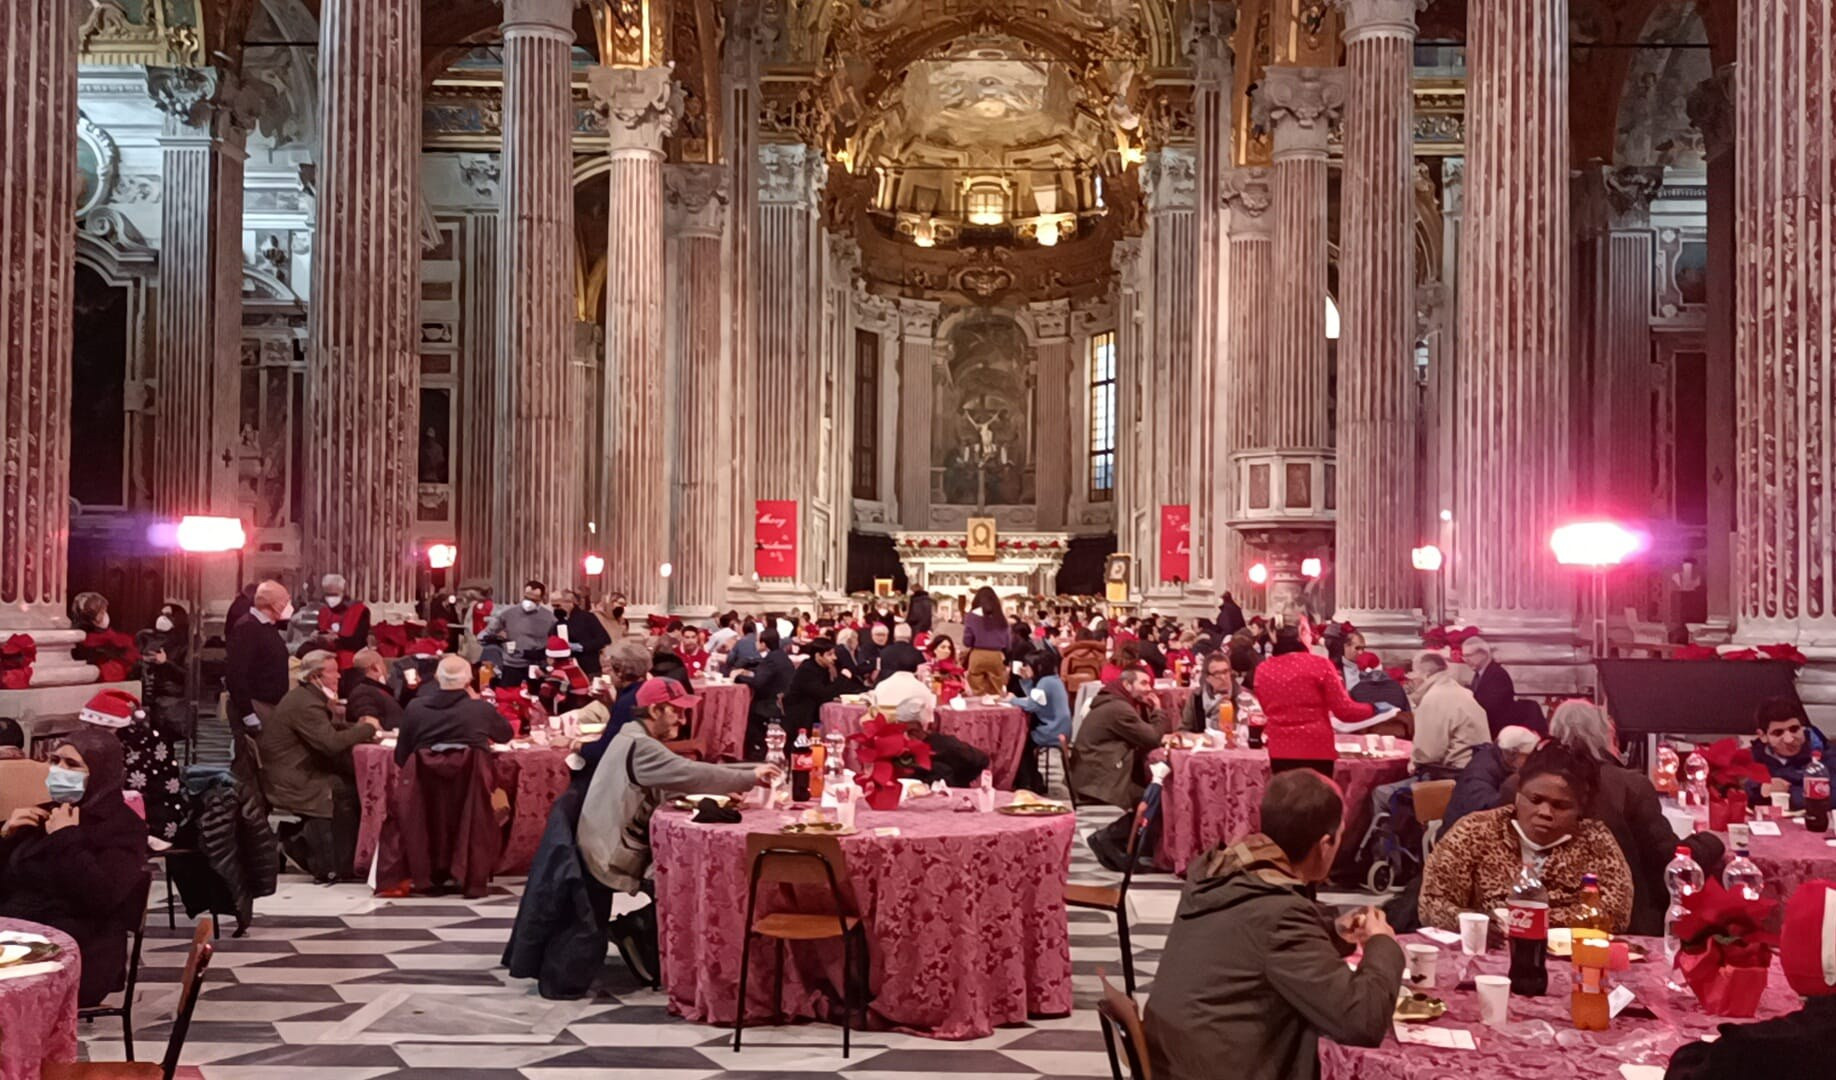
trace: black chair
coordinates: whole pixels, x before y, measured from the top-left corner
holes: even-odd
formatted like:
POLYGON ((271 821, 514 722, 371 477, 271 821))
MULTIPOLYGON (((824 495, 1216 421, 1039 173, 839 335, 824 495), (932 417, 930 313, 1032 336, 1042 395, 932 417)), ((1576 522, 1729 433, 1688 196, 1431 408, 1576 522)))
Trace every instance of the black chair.
POLYGON ((85 1022, 118 1015, 122 1020, 125 1057, 128 1062, 134 1061, 133 1023, 132 1018, 152 883, 151 871, 144 875, 138 894, 138 917, 135 928, 131 934, 131 949, 121 1005, 117 1006, 96 1006, 79 1009, 79 1018, 85 1022))
POLYGON ((1065 780, 1068 799, 1074 810, 1078 808, 1078 801, 1074 785, 1072 781, 1072 770, 1075 759, 1075 752, 1068 736, 1060 735, 1058 739, 1058 749, 1065 780))
POLYGON ((868 951, 860 918, 847 913, 841 882, 848 879, 845 860, 839 840, 832 836, 807 836, 761 833, 748 835, 748 858, 751 868, 746 926, 738 988, 733 1049, 739 1052, 748 996, 750 951, 754 935, 774 939, 778 977, 774 984, 774 1015, 777 1023, 783 1023, 782 990, 786 941, 842 940, 843 952, 841 1009, 844 1059, 850 1052, 850 1013, 858 1006, 865 1021, 868 951), (821 913, 775 912, 757 916, 759 886, 764 882, 827 888, 833 911, 821 913), (857 984, 861 992, 858 1004, 855 993, 857 984))
POLYGON ((1104 976, 1099 975, 1103 989, 1103 997, 1097 1007, 1113 1080, 1152 1080, 1151 1062, 1147 1053, 1145 1031, 1133 998, 1120 992, 1104 976), (1125 1058, 1129 1070, 1124 1073, 1122 1065, 1125 1058))
POLYGON ((1065 888, 1066 906, 1108 912, 1116 918, 1119 943, 1126 989, 1130 997, 1137 991, 1127 909, 1127 895, 1135 868, 1140 842, 1158 811, 1159 800, 1144 797, 1137 805, 1126 851, 1126 868, 1118 886, 1096 886, 1069 884, 1065 888))
POLYGON ((209 940, 215 932, 214 919, 207 916, 197 923, 181 983, 180 1000, 164 1057, 159 1064, 130 1061, 47 1063, 43 1066, 43 1080, 173 1080, 214 948, 209 940))
POLYGON ((1064 736, 1060 736, 1056 744, 1028 747, 1035 756, 1035 765, 1042 781, 1042 785, 1048 793, 1050 789, 1051 763, 1053 753, 1057 755, 1060 765, 1068 800, 1075 810, 1076 804, 1076 795, 1072 787, 1070 762, 1071 756, 1068 740, 1064 736))

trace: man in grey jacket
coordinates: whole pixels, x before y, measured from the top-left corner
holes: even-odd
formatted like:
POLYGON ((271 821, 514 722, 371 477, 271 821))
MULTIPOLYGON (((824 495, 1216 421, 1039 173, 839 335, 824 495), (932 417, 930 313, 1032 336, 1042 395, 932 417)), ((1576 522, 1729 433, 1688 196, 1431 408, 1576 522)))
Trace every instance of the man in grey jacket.
POLYGON ((663 744, 677 738, 685 711, 701 701, 672 679, 650 678, 640 687, 632 722, 623 725, 601 759, 583 802, 578 829, 578 842, 583 862, 594 877, 609 888, 629 894, 638 892, 650 877, 651 853, 649 829, 651 816, 668 793, 719 794, 743 792, 754 786, 768 786, 780 770, 764 764, 707 764, 680 757, 663 744))
MULTIPOLYGON (((522 600, 519 605, 499 607, 491 616, 480 639, 501 648, 506 677, 501 683, 508 686, 510 676, 519 682, 525 678, 531 663, 542 663, 549 636, 554 632, 556 621, 554 611, 546 604, 546 587, 541 581, 532 580, 525 583, 522 600)), ((482 656, 486 660, 497 659, 488 652, 482 656)))
POLYGON ((1336 785, 1311 770, 1290 770, 1272 778, 1260 806, 1262 830, 1193 863, 1144 1015, 1148 1047, 1156 1080, 1205 1080, 1228 1073, 1242 1080, 1310 1080, 1320 1075, 1317 1046, 1322 1035, 1347 1046, 1376 1047, 1389 1030, 1404 966, 1404 955, 1381 911, 1371 907, 1336 918, 1310 897, 1310 886, 1326 880, 1342 839, 1343 804, 1336 785), (1345 958, 1360 945, 1365 950, 1358 968, 1348 968, 1345 958))

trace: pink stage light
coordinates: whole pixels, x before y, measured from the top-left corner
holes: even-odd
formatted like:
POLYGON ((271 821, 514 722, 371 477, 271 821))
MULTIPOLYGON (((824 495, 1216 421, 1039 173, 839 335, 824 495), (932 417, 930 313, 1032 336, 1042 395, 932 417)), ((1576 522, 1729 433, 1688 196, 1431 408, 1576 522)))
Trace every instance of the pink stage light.
POLYGON ((1419 571, 1432 572, 1439 571, 1444 564, 1444 555, 1437 546, 1431 544, 1412 549, 1412 566, 1419 571))
POLYGON ((247 539, 241 520, 236 518, 187 515, 180 520, 174 534, 177 547, 184 552, 193 554, 218 553, 243 550, 247 539))
POLYGON ((1248 569, 1248 578, 1254 584, 1260 586, 1266 584, 1269 579, 1269 571, 1266 565, 1262 563, 1256 563, 1248 569))
POLYGON ((1611 521, 1590 521, 1573 523, 1559 527, 1551 535, 1550 546, 1560 564, 1565 565, 1598 568, 1618 566, 1644 547, 1646 538, 1642 534, 1611 521))
POLYGON ((425 552, 430 569, 441 570, 451 569, 455 564, 457 556, 457 548, 455 544, 441 542, 429 545, 425 552))
POLYGON ((596 554, 587 554, 583 559, 583 570, 589 577, 596 577, 605 571, 605 560, 596 554))
POLYGON ((1310 579, 1317 579, 1323 574, 1323 564, 1321 559, 1316 557, 1309 557, 1302 560, 1301 568, 1303 576, 1310 579))

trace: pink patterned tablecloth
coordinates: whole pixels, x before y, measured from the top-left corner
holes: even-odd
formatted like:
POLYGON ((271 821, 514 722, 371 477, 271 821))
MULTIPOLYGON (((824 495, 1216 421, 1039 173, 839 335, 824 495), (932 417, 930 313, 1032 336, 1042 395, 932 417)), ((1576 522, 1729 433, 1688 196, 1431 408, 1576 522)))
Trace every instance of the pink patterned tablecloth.
MULTIPOLYGON (((1070 815, 1040 818, 954 812, 944 799, 926 798, 910 809, 858 812, 859 833, 841 840, 857 911, 863 920, 871 959, 869 1025, 944 1039, 984 1038, 997 1027, 1037 1016, 1064 1015, 1072 1008, 1071 964, 1064 890, 1075 819, 1070 815), (874 829, 896 827, 898 836, 877 836, 874 829)), ((671 1011, 697 1022, 730 1025, 734 1019, 747 901, 746 835, 755 831, 775 831, 792 813, 748 809, 743 822, 730 825, 696 825, 685 812, 663 809, 651 821, 663 970, 671 1011)), ((790 943, 782 982, 785 1016, 839 1020, 841 942, 790 943)), ((747 1010, 748 1022, 770 1023, 776 972, 771 942, 754 942, 747 1010)), ((759 913, 781 908, 788 894, 781 885, 761 888, 759 913)))
POLYGON ((688 731, 703 739, 709 761, 744 761, 745 736, 751 697, 751 687, 741 684, 697 684, 692 691, 704 700, 690 712, 688 731))
POLYGON ((1780 824, 1781 836, 1752 836, 1749 855, 1762 872, 1769 892, 1775 891, 1781 903, 1806 882, 1817 879, 1836 881, 1836 848, 1829 845, 1824 836, 1809 832, 1802 827, 1801 819, 1788 819, 1780 824))
MULTIPOLYGON (((1437 987, 1431 992, 1448 1003, 1448 1013, 1430 1026, 1461 1028, 1473 1032, 1476 1051, 1399 1044, 1392 1034, 1376 1049, 1352 1049, 1324 1040, 1319 1045, 1322 1080, 1468 1080, 1509 1077, 1524 1080, 1620 1080, 1622 1063, 1663 1067, 1679 1046, 1714 1032, 1719 1024, 1733 1021, 1705 1015, 1690 990, 1672 991, 1665 986, 1660 939, 1642 939, 1649 953, 1660 960, 1636 963, 1613 978, 1636 994, 1632 1009, 1642 1005, 1656 1015, 1654 1020, 1622 1013, 1604 1033, 1575 1030, 1570 1013, 1571 967, 1566 961, 1550 960, 1549 993, 1539 998, 1511 997, 1506 1025, 1496 1029, 1481 1024, 1477 998, 1469 979, 1456 989, 1462 959, 1458 946, 1441 948, 1437 987)), ((1766 1019, 1794 1011, 1799 1005, 1775 960, 1757 1019, 1766 1019)), ((1473 964, 1471 974, 1507 974, 1508 956, 1496 948, 1473 964)), ((1409 934, 1405 942, 1426 941, 1409 934)))
MULTIPOLYGON (((1174 750, 1170 754, 1171 773, 1163 786, 1162 831, 1156 862, 1182 876, 1191 860, 1221 843, 1232 841, 1260 827, 1259 804, 1272 773, 1265 750, 1228 749, 1200 751, 1174 750)), ((1346 811, 1345 848, 1354 849, 1371 820, 1370 793, 1376 785, 1403 779, 1409 774, 1410 743, 1399 741, 1395 753, 1373 758, 1340 757, 1333 773, 1343 792, 1346 811)), ((1170 752, 1157 751, 1157 758, 1170 752)))
POLYGON ((56 929, 20 919, 0 918, 0 930, 38 934, 51 940, 61 950, 53 961, 57 970, 24 977, 0 980, 0 1080, 37 1080, 45 1063, 77 1060, 77 1020, 81 961, 75 941, 56 929))
MULTIPOLYGON (((495 874, 509 875, 527 873, 554 802, 569 785, 572 775, 563 749, 531 748, 493 753, 496 785, 507 793, 512 811, 495 874)), ((393 749, 376 744, 353 747, 354 771, 362 812, 353 872, 366 876, 379 843, 387 811, 388 795, 399 772, 393 757, 393 749)))
MULTIPOLYGON (((1028 744, 1030 725, 1026 712, 1006 705, 978 706, 958 710, 947 705, 936 709, 937 729, 983 751, 990 757, 990 770, 996 787, 1011 791, 1021 758, 1028 744)), ((831 703, 823 706, 820 717, 825 732, 839 730, 848 735, 857 734, 867 710, 866 706, 831 703)), ((851 746, 847 763, 849 768, 856 768, 851 746)))

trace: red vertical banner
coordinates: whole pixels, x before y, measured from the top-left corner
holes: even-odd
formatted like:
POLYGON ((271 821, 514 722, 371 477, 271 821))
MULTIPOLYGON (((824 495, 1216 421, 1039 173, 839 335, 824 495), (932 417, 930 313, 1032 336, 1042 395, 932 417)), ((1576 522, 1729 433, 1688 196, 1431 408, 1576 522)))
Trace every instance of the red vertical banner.
POLYGON ((797 578, 798 502, 794 500, 758 500, 755 511, 755 572, 762 578, 797 578))
POLYGON ((1190 538, 1190 505, 1162 505, 1161 512, 1159 581, 1164 582, 1189 581, 1191 569, 1190 538))

